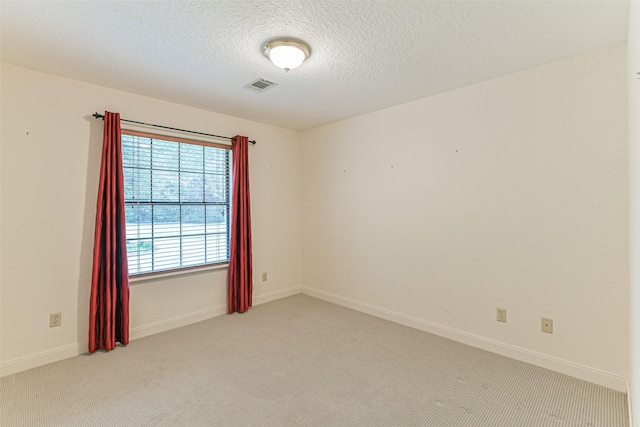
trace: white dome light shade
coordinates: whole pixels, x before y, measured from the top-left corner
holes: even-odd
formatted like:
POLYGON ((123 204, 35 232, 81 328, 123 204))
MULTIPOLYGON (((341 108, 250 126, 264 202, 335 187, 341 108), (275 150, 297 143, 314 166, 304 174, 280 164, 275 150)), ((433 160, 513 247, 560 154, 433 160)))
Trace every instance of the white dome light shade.
POLYGON ((264 53, 272 62, 276 66, 283 69, 287 72, 292 69, 299 67, 310 55, 310 47, 300 40, 288 39, 276 39, 267 43, 264 49, 264 53))
POLYGON ((278 67, 286 70, 296 68, 300 66, 306 58, 304 52, 293 46, 277 46, 270 50, 269 56, 270 60, 278 67))

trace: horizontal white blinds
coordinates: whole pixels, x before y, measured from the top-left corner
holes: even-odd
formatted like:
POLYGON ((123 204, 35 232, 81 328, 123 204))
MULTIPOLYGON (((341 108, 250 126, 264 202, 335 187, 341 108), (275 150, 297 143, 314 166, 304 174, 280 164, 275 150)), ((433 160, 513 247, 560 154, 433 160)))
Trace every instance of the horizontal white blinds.
POLYGON ((122 140, 127 232, 127 250, 130 275, 141 274, 225 262, 229 259, 229 245, 230 150, 206 145, 172 141, 169 137, 128 134, 123 131, 122 140))

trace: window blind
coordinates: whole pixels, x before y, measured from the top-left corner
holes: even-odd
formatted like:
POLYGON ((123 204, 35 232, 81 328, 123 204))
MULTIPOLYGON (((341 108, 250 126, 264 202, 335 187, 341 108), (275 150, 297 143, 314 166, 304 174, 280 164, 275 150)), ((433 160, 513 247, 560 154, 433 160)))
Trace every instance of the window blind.
POLYGON ((230 159, 231 152, 228 147, 181 139, 122 130, 123 165, 125 188, 126 230, 129 272, 131 276, 217 263, 227 262, 229 258, 230 159))

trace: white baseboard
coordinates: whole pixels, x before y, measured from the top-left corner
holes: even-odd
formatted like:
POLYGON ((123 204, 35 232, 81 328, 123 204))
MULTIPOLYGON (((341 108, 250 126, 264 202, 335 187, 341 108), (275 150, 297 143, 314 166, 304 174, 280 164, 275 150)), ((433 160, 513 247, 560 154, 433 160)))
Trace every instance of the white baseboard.
POLYGON ((574 377, 622 392, 627 392, 627 379, 616 375, 561 359, 535 352, 515 346, 497 341, 403 314, 312 288, 302 286, 302 293, 314 297, 394 322, 443 337, 504 356, 574 377))
MULTIPOLYGON (((43 352, 0 363, 0 377, 9 375, 80 355, 87 352, 88 342, 72 344, 43 352)), ((216 317, 227 313, 227 306, 225 304, 203 310, 149 324, 136 327, 130 329, 130 341, 134 340, 216 317)), ((301 293, 301 287, 290 288, 258 296, 253 298, 253 304, 257 305, 294 295, 301 293)))
POLYGON ((283 290, 277 291, 262 295, 256 296, 254 294, 253 301, 253 305, 258 305, 262 304, 287 297, 302 293, 302 287, 292 287, 283 290))
MULTIPOLYGON (((5 362, 0 364, 0 376, 5 376, 80 355, 88 352, 88 341, 69 345, 5 362)), ((226 313, 226 305, 223 305, 157 322, 133 328, 130 328, 129 337, 131 341, 151 335, 166 331, 221 315, 226 313)))
POLYGON ((226 304, 224 304, 203 310, 164 320, 150 324, 131 328, 129 334, 130 340, 134 340, 159 333, 202 321, 228 313, 226 304))
MULTIPOLYGON (((191 313, 159 322, 130 329, 130 340, 133 340, 170 330, 216 317, 227 313, 227 305, 225 304, 197 312, 191 313)), ((294 295, 301 293, 301 287, 294 287, 258 296, 253 297, 253 305, 257 305, 294 295)))
POLYGON ((72 344, 54 349, 23 357, 9 361, 0 364, 0 376, 5 376, 30 369, 76 356, 87 351, 87 342, 72 344))
POLYGON ((632 402, 633 402, 632 398, 631 385, 629 381, 627 383, 627 391, 626 389, 627 397, 627 401, 628 415, 629 425, 630 427, 634 427, 636 426, 633 421, 634 417, 633 416, 633 409, 632 402))

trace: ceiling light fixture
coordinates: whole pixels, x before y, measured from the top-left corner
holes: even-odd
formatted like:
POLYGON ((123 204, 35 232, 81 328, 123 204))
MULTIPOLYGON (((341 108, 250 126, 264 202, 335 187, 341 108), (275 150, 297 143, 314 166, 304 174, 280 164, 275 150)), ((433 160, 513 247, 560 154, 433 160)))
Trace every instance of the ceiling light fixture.
POLYGON ((268 41, 264 47, 264 53, 272 62, 276 66, 283 69, 287 72, 292 69, 299 67, 310 55, 311 51, 310 47, 304 42, 300 40, 291 38, 279 38, 268 41))

